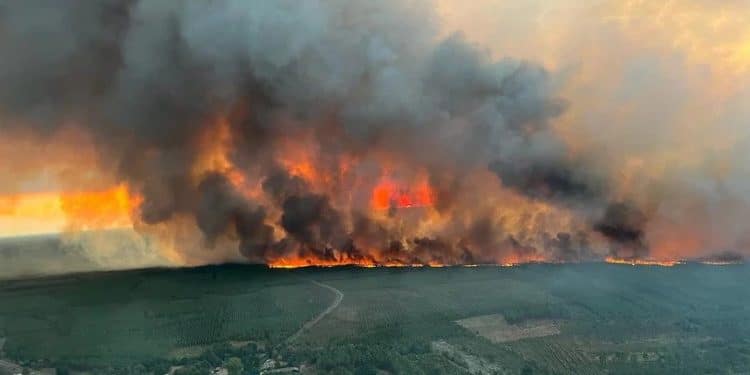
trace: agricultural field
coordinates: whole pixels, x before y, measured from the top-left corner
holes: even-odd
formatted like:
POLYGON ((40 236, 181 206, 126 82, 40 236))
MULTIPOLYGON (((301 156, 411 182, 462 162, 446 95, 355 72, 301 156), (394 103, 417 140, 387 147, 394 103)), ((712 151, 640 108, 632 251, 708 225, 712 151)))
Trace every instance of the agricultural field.
POLYGON ((162 269, 82 274, 1 282, 0 289, 0 337, 5 338, 4 358, 31 367, 56 367, 96 373, 160 373, 173 366, 183 366, 176 373, 204 373, 234 357, 243 363, 242 374, 270 373, 273 369, 290 368, 312 374, 644 374, 687 374, 748 373, 750 367, 750 291, 746 286, 750 271, 746 265, 712 266, 692 263, 669 267, 593 264, 534 264, 511 267, 379 268, 316 268, 281 270, 255 266, 228 265, 185 269, 162 269))

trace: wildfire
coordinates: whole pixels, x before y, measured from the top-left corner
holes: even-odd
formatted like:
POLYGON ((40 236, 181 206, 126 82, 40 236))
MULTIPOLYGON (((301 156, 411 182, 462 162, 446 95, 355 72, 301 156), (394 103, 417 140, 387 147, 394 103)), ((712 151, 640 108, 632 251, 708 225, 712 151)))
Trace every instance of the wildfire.
POLYGON ((404 187, 388 177, 384 177, 375 187, 372 192, 371 205, 375 210, 385 210, 393 207, 400 208, 423 207, 428 207, 433 205, 435 200, 435 194, 430 185, 425 181, 421 181, 413 187, 404 187))
POLYGON ((278 141, 275 148, 276 152, 275 160, 291 175, 300 178, 310 185, 314 189, 318 191, 324 191, 333 185, 337 176, 330 175, 326 169, 321 167, 321 162, 319 159, 320 152, 311 134, 302 132, 293 136, 283 138, 278 141))
MULTIPOLYGON (((618 264, 625 264, 634 266, 638 266, 642 265, 647 266, 655 266, 670 267, 686 263, 685 261, 677 260, 663 260, 641 259, 626 259, 610 257, 605 258, 605 263, 618 264)), ((722 266, 743 264, 744 262, 740 260, 723 261, 711 260, 704 260, 700 261, 688 261, 705 265, 716 266, 722 266)))
POLYGON ((457 267, 468 268, 491 267, 500 267, 505 268, 516 267, 520 265, 529 263, 534 264, 543 264, 548 262, 532 262, 510 263, 486 264, 445 264, 433 262, 429 262, 425 264, 417 263, 383 262, 376 263, 371 261, 331 260, 292 259, 282 258, 270 262, 267 264, 270 268, 279 269, 293 269, 311 267, 320 267, 324 268, 343 267, 376 268, 436 268, 457 267))
POLYGON ((610 257, 605 258, 605 263, 618 264, 623 264, 635 266, 655 266, 670 267, 684 263, 678 260, 657 260, 647 259, 627 258, 629 259, 610 257))
POLYGON ((327 267, 348 266, 371 267, 376 267, 375 263, 367 261, 337 260, 315 259, 306 259, 295 257, 288 258, 280 258, 269 262, 268 266, 272 268, 277 268, 288 269, 308 267, 327 267))
POLYGON ((199 137, 197 141, 201 150, 200 156, 193 167, 193 173, 198 180, 206 172, 218 172, 223 173, 236 188, 243 189, 247 183, 244 175, 233 163, 230 156, 233 150, 230 125, 226 118, 220 118, 215 121, 213 126, 207 128, 204 134, 199 137))
POLYGON ((345 266, 367 268, 376 268, 380 267, 387 268, 420 268, 424 267, 433 268, 441 268, 449 266, 438 262, 416 263, 407 263, 395 261, 378 261, 371 259, 352 259, 348 258, 336 259, 323 259, 292 257, 286 257, 268 261, 269 268, 290 269, 309 267, 338 267, 345 266))
MULTIPOLYGON (((538 233, 541 228, 550 233, 571 232, 575 219, 566 211, 546 202, 529 200, 521 195, 501 190, 495 176, 485 171, 467 177, 466 185, 476 189, 453 197, 455 210, 447 214, 433 210, 411 210, 401 215, 382 214, 393 208, 428 208, 436 205, 437 197, 435 186, 443 186, 423 168, 405 165, 387 155, 365 156, 346 153, 330 157, 321 151, 311 135, 303 133, 297 136, 278 139, 274 154, 274 168, 281 167, 291 176, 301 179, 310 192, 326 196, 341 216, 336 219, 346 232, 353 225, 345 213, 354 207, 371 220, 372 232, 353 239, 362 254, 351 255, 334 249, 334 256, 305 251, 304 247, 277 255, 265 255, 260 259, 273 268, 325 267, 350 266, 366 268, 385 267, 512 267, 529 263, 562 262, 546 251, 531 234, 519 244, 524 251, 499 249, 496 256, 486 254, 471 261, 488 263, 476 264, 461 264, 463 257, 457 252, 445 251, 454 248, 467 228, 457 227, 452 238, 440 238, 441 231, 456 225, 455 217, 472 220, 475 197, 483 197, 483 207, 492 207, 482 214, 490 217, 494 214, 503 216, 490 224, 499 226, 508 233, 538 233), (394 255, 383 249, 385 245, 374 238, 383 238, 378 229, 408 242, 409 238, 438 239, 394 255), (378 166, 379 172, 372 174, 373 168, 361 168, 367 163, 378 166)), ((0 196, 0 236, 116 228, 132 228, 135 215, 143 199, 122 184, 99 190, 29 193, 0 196)), ((196 135, 197 156, 189 171, 193 183, 198 184, 207 174, 218 173, 224 175, 238 192, 267 209, 268 213, 264 223, 273 227, 274 241, 283 238, 286 230, 279 222, 283 216, 282 207, 275 207, 262 187, 267 170, 242 164, 235 158, 238 148, 233 137, 229 119, 219 116, 201 133, 196 135)), ((190 237, 187 233, 196 230, 189 218, 182 218, 188 222, 177 225, 170 223, 148 229, 166 248, 167 257, 177 264, 189 264, 188 257, 177 250, 180 239, 190 237)), ((659 259, 668 259, 686 248, 703 248, 700 241, 686 242, 666 237, 657 239, 653 256, 659 259)), ((668 267, 683 263, 679 261, 608 257, 606 263, 668 267)), ((503 246, 497 242, 480 243, 468 243, 474 250, 503 246)), ((312 233, 321 231, 312 219, 307 232, 312 233)), ((710 261, 703 264, 722 265, 735 263, 710 261)), ((308 213, 314 219, 320 219, 314 210, 308 213)), ((227 236, 234 241, 236 232, 227 236)), ((94 162, 90 169, 99 168, 94 162)))

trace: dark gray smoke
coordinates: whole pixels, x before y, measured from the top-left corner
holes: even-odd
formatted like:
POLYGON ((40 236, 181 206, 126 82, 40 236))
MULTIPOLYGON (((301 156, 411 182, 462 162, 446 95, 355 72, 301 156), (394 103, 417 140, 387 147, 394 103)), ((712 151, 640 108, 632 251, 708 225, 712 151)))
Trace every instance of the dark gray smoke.
MULTIPOLYGON (((320 259, 375 257, 408 263, 497 261, 505 251, 522 258, 537 255, 564 260, 578 260, 591 256, 585 236, 538 234, 521 238, 484 219, 482 214, 458 216, 446 226, 471 228, 464 235, 450 229, 427 236, 412 231, 416 219, 390 214, 391 225, 371 218, 353 186, 372 186, 383 155, 406 166, 406 176, 424 167, 438 195, 436 207, 442 213, 481 211, 481 203, 459 203, 468 176, 490 168, 507 187, 529 197, 588 213, 604 207, 609 195, 602 179, 571 157, 563 141, 549 128, 549 121, 563 112, 566 104, 556 96, 547 72, 536 64, 508 59, 496 61, 458 35, 436 42, 436 26, 430 22, 429 4, 419 1, 269 1, 219 0, 207 2, 151 1, 67 1, 26 0, 0 2, 0 110, 3 132, 23 127, 45 135, 70 122, 86 128, 94 137, 104 163, 116 169, 120 178, 144 197, 139 218, 146 224, 166 223, 178 216, 192 216, 209 245, 222 236, 237 236, 241 252, 252 259, 274 259, 280 254, 310 255, 320 259), (220 169, 195 177, 202 141, 211 137, 218 116, 230 123, 233 163, 262 186, 263 196, 242 194, 220 169), (322 189, 278 167, 278 144, 303 135, 318 147, 315 167, 327 175, 337 175, 341 158, 361 160, 352 177, 333 179, 322 189)), ((594 229, 641 255, 643 218, 625 206, 610 205, 594 229)))
POLYGON ((568 204, 587 203, 605 198, 605 189, 602 182, 593 181, 591 177, 584 175, 585 171, 580 165, 573 165, 560 160, 552 160, 548 161, 542 160, 528 159, 526 160, 498 160, 491 162, 490 169, 496 173, 506 185, 534 198, 557 201, 568 204))
POLYGON ((262 207, 254 207, 241 196, 232 186, 222 174, 208 174, 198 186, 200 194, 196 209, 195 216, 197 224, 205 236, 210 245, 220 236, 224 234, 228 229, 233 229, 239 238, 240 249, 242 253, 250 257, 256 257, 263 254, 267 249, 267 245, 273 240, 271 227, 265 224, 266 214, 262 207))
POLYGON ((274 171, 263 181, 262 186, 265 193, 271 196, 274 201, 278 203, 283 203, 289 198, 305 194, 309 189, 304 180, 299 177, 289 175, 286 171, 279 169, 274 171))
POLYGON ((344 248, 348 238, 338 213, 330 204, 327 197, 313 194, 299 196, 292 196, 286 199, 282 205, 283 212, 280 223, 287 233, 299 242, 307 245, 314 249, 322 249, 331 248, 340 249, 344 248))
POLYGON ((647 218, 637 207, 622 202, 619 202, 608 205, 602 218, 594 224, 595 230, 599 232, 614 242, 611 252, 618 257, 637 258, 645 256, 648 248, 644 238, 644 229, 647 218))

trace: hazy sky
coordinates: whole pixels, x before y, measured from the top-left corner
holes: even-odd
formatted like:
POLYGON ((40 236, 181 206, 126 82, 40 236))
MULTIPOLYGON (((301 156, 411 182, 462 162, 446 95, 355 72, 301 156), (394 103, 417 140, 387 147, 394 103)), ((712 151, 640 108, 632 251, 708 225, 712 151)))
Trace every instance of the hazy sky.
POLYGON ((667 1, 574 1, 570 0, 524 1, 481 0, 461 3, 447 0, 438 2, 444 29, 463 33, 498 57, 508 55, 540 62, 558 74, 562 91, 571 107, 555 125, 577 149, 595 151, 624 194, 647 202, 656 212, 656 219, 651 222, 652 242, 657 251, 696 251, 703 246, 747 247, 740 212, 746 212, 750 190, 747 165, 750 155, 747 146, 750 124, 750 8, 745 1, 716 1, 693 0, 667 1))

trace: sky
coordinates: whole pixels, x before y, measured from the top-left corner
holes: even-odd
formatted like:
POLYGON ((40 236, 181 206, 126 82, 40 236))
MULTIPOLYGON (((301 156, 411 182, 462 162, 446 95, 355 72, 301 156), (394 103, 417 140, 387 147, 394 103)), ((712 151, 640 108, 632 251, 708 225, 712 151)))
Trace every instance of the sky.
POLYGON ((657 201, 658 220, 652 222, 654 238, 668 252, 686 242, 687 252, 695 252, 712 242, 726 240, 725 247, 737 246, 743 230, 739 212, 747 208, 747 140, 750 133, 750 73, 750 6, 744 1, 575 1, 561 0, 524 2, 483 0, 471 2, 442 1, 438 3, 445 32, 461 32, 496 56, 513 56, 540 62, 560 74, 561 89, 570 106, 556 126, 576 148, 596 151, 616 179, 623 194, 636 193, 637 199, 657 201), (685 232, 697 233, 695 237, 681 235, 685 232))

